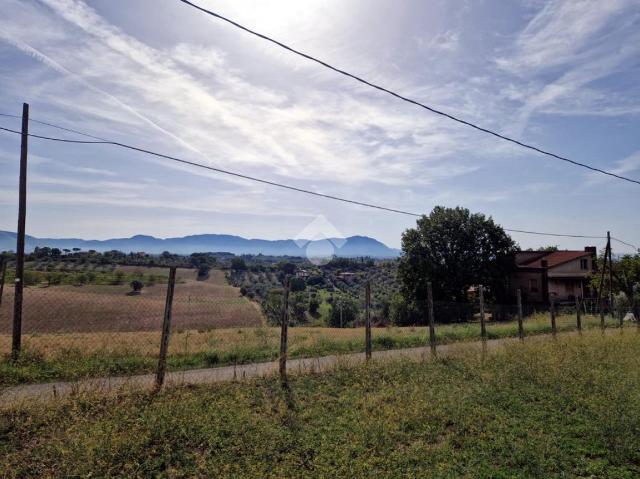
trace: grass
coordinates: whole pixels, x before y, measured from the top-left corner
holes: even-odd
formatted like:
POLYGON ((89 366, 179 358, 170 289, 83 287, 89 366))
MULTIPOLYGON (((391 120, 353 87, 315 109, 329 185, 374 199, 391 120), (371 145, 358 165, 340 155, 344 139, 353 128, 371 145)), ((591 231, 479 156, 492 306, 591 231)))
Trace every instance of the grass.
POLYGON ((381 363, 292 378, 289 392, 283 391, 274 377, 251 382, 169 389, 156 396, 124 391, 115 397, 83 396, 50 405, 4 405, 0 411, 0 470, 3 477, 355 477, 431 477, 435 478, 588 477, 629 478, 640 476, 640 343, 637 333, 629 328, 620 334, 587 333, 583 335, 513 345, 484 359, 476 353, 425 363, 400 362, 381 363))
MULTIPOLYGON (((137 374, 153 372, 156 366, 160 335, 158 331, 122 332, 51 334, 24 336, 24 354, 17 363, 10 362, 7 355, 0 362, 0 387, 18 384, 59 380, 74 380, 88 377, 137 374)), ((187 330, 175 330, 171 336, 168 360, 168 370, 202 368, 275 360, 279 351, 279 329, 270 327, 187 330)), ((329 328, 295 327, 289 329, 289 357, 295 358, 359 352, 364 351, 364 328, 329 328)), ((373 329, 373 350, 397 349, 424 346, 427 342, 425 327, 391 327, 373 329)), ((437 325, 436 332, 439 344, 480 339, 479 323, 437 325)), ((489 339, 517 336, 516 322, 490 323, 486 326, 489 339)), ((548 333, 552 330, 547 315, 538 315, 525 319, 525 330, 528 335, 548 333)), ((558 331, 575 330, 574 316, 558 316, 558 331)), ((599 327, 599 317, 585 316, 582 323, 585 329, 599 327)), ((10 351, 10 336, 0 336, 0 351, 10 351)), ((606 327, 614 327, 618 323, 608 317, 606 327)))

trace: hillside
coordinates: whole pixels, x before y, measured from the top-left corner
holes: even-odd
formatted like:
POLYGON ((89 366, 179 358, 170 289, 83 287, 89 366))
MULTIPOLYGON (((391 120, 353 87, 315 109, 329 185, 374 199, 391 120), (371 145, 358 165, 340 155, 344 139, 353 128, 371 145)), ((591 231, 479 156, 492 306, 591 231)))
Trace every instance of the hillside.
MULTIPOLYGON (((194 252, 227 252, 239 255, 243 254, 281 256, 307 256, 306 251, 326 251, 318 241, 312 241, 288 239, 278 240, 249 239, 238 236, 219 234, 203 234, 162 239, 151 236, 137 235, 127 238, 116 238, 104 240, 88 240, 76 238, 42 238, 26 235, 25 248, 29 252, 35 248, 47 246, 62 249, 81 248, 86 251, 90 249, 102 252, 112 250, 118 250, 126 253, 143 251, 150 254, 159 254, 166 251, 176 254, 190 254, 194 252)), ((364 236, 353 236, 343 239, 329 239, 335 247, 335 256, 354 257, 366 256, 376 258, 390 258, 398 256, 399 250, 391 248, 372 238, 364 236)), ((16 250, 16 233, 0 230, 0 251, 16 250)))

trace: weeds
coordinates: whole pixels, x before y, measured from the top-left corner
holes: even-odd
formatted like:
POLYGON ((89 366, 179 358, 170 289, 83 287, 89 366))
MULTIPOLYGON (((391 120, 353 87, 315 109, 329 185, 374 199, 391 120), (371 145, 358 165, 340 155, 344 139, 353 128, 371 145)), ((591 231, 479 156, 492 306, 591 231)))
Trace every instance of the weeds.
MULTIPOLYGON (((282 392, 275 378, 238 383, 168 389, 151 399, 146 393, 122 393, 116 397, 83 396, 44 407, 40 405, 5 406, 0 413, 0 472, 5 477, 431 477, 594 477, 627 478, 640 476, 640 343, 634 330, 605 336, 596 332, 549 341, 514 344, 483 359, 477 354, 422 363, 398 361, 291 378, 289 392, 282 392)), ((390 346, 385 338, 380 344, 390 346)))

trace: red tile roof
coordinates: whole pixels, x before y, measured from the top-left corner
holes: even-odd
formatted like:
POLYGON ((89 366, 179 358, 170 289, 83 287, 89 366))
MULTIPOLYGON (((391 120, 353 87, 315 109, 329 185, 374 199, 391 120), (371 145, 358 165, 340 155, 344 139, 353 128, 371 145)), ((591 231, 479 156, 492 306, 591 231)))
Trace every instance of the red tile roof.
POLYGON ((536 258, 533 261, 521 263, 518 265, 528 267, 542 267, 542 261, 546 259, 548 267, 553 267, 579 258, 591 256, 593 253, 586 251, 558 251, 549 253, 542 257, 536 258))

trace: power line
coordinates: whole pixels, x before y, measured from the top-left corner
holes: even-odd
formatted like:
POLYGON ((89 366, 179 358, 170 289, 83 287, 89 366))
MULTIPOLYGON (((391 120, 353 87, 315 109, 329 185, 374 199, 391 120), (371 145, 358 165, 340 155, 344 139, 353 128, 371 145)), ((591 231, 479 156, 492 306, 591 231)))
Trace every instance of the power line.
POLYGON ((178 0, 200 11, 223 21, 250 34, 267 41, 306 59, 314 62, 331 70, 375 89, 444 117, 477 130, 539 153, 595 172, 640 185, 640 180, 626 177, 594 167, 542 149, 480 126, 410 98, 334 66, 309 54, 304 53, 266 35, 253 30, 245 26, 219 14, 195 4, 188 0, 178 0))
MULTIPOLYGON (((422 215, 405 211, 334 196, 279 183, 226 170, 182 159, 168 155, 114 141, 106 140, 75 140, 58 138, 32 134, 27 135, 31 137, 46 140, 66 143, 89 144, 101 144, 117 146, 162 158, 224 174, 278 187, 317 196, 366 207, 417 217, 422 215)), ((18 134, 22 134, 18 131, 9 129, 0 126, 0 130, 18 134)))
MULTIPOLYGON (((45 136, 29 133, 28 136, 39 139, 64 143, 104 145, 110 145, 119 147, 174 161, 185 164, 236 177, 298 192, 370 208, 406 215, 416 217, 420 217, 424 215, 407 211, 358 201, 292 186, 218 168, 160 153, 115 141, 103 139, 95 140, 76 140, 45 136)), ((606 239, 606 236, 598 236, 552 233, 503 228, 505 231, 526 234, 557 237, 583 238, 590 239, 606 239)), ((59 126, 54 124, 36 120, 29 120, 48 126, 92 138, 100 138, 79 131, 59 126)), ((21 132, 0 126, 0 130, 20 135, 21 132)), ((612 237, 616 241, 638 250, 634 245, 612 237)), ((12 116, 1 113, 0 116, 12 116)))
MULTIPOLYGON (((109 140, 82 132, 69 128, 63 127, 58 125, 43 121, 37 120, 38 119, 29 118, 29 122, 37 123, 43 125, 55 128, 60 130, 77 134, 83 136, 91 138, 97 140, 108 142, 109 140)), ((23 118, 21 116, 12 114, 0 113, 0 116, 14 118, 19 119, 23 118)))

